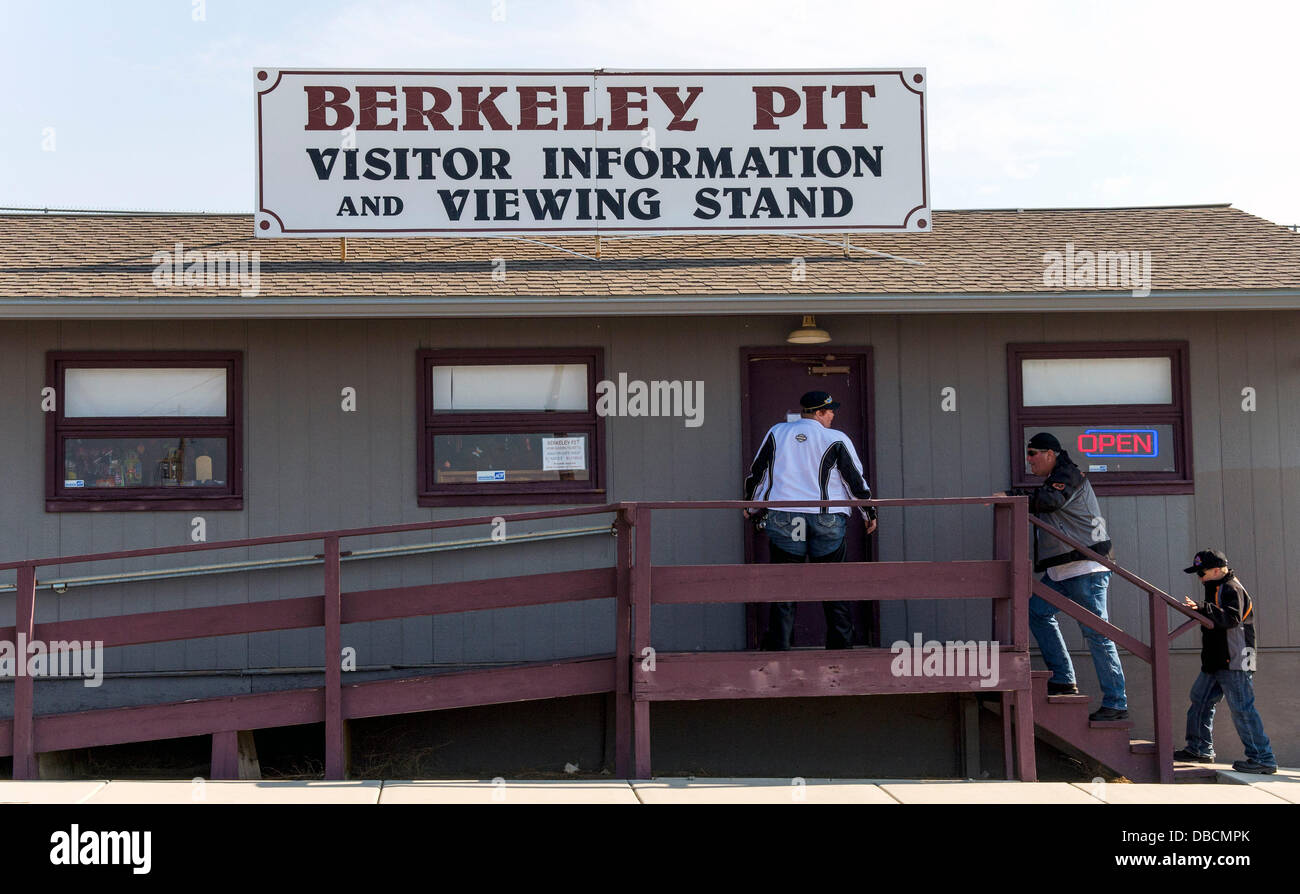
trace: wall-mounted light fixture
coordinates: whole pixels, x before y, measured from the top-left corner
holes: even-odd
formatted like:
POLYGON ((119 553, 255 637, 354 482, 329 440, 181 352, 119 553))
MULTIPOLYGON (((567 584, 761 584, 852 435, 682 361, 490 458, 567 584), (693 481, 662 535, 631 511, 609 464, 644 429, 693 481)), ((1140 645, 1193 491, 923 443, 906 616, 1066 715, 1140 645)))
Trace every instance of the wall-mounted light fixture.
POLYGON ((815 315, 804 315, 801 327, 789 333, 786 341, 791 344, 819 344, 829 342, 831 337, 828 332, 816 327, 815 315))

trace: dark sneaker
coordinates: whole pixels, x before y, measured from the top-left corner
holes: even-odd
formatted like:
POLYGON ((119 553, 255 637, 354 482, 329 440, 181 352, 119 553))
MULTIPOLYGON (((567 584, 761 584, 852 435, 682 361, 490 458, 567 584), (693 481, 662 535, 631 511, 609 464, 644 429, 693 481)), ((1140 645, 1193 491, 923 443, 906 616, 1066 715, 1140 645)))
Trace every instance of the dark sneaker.
POLYGON ((1049 696, 1056 695, 1078 695, 1079 691, 1076 684, 1072 683, 1060 683, 1049 681, 1047 685, 1047 692, 1049 696))
POLYGON ((1173 752, 1173 760, 1181 762, 1206 763, 1212 763, 1216 757, 1213 754, 1209 755, 1204 755, 1193 752, 1186 749, 1181 749, 1173 752))
POLYGON ((1276 765, 1265 765, 1258 763, 1252 759, 1234 761, 1233 765, 1233 769, 1239 772, 1266 775, 1276 774, 1277 770, 1276 765))
POLYGON ((1089 720, 1096 722, 1121 721, 1129 719, 1129 712, 1125 709, 1118 709, 1107 707, 1103 707, 1089 715, 1089 720))

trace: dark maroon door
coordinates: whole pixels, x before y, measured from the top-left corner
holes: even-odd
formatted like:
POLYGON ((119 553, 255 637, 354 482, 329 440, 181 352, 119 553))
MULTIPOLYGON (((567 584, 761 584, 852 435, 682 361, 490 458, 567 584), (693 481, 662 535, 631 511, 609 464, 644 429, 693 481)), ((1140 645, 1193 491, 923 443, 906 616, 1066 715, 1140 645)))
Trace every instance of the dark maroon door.
MULTIPOLYGON (((849 435, 863 463, 866 480, 876 495, 870 436, 871 353, 869 347, 843 348, 782 346, 742 348, 744 474, 748 476, 751 463, 766 431, 774 424, 796 418, 800 412, 799 397, 814 389, 827 392, 842 405, 836 412, 833 427, 849 435)), ((792 643, 797 647, 822 647, 825 641, 825 619, 820 603, 803 603, 798 605, 792 643)), ((854 608, 855 644, 878 645, 878 610, 875 602, 856 602, 854 608)), ((854 512, 848 527, 846 561, 872 561, 872 538, 866 538, 860 515, 854 512)), ((767 628, 766 605, 750 604, 748 616, 749 647, 756 648, 767 628)), ((767 538, 746 526, 746 562, 768 563, 769 551, 767 538)))

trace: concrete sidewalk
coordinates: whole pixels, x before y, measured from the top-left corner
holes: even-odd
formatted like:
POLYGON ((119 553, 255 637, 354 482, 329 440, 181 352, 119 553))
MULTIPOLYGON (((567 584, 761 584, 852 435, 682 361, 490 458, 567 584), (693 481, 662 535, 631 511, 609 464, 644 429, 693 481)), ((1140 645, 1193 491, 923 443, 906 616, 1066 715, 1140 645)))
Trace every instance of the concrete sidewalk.
POLYGON ((329 804, 834 804, 1300 804, 1300 769, 1282 769, 1273 777, 1220 771, 1217 784, 1149 784, 867 779, 863 780, 763 778, 662 778, 650 780, 494 780, 221 781, 203 780, 151 781, 117 780, 61 781, 0 781, 0 804, 329 804))

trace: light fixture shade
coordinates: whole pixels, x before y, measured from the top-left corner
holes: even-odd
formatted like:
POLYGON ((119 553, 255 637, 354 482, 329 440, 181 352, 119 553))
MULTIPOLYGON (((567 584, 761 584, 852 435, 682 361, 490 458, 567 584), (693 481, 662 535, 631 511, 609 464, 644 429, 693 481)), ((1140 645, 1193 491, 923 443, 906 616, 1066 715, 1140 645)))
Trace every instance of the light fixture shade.
POLYGON ((804 315, 801 328, 790 332, 787 338, 787 343, 794 344, 819 344, 829 342, 831 337, 827 331, 817 328, 814 315, 804 315))

